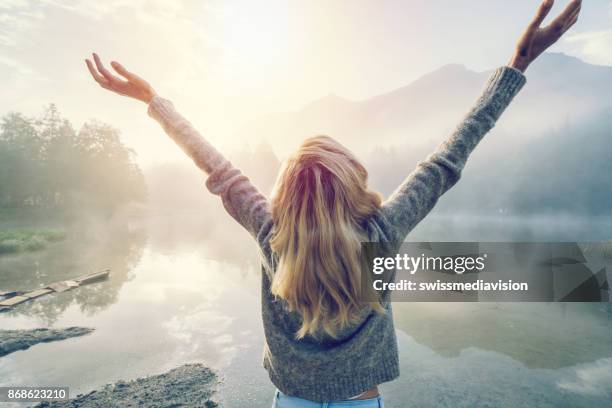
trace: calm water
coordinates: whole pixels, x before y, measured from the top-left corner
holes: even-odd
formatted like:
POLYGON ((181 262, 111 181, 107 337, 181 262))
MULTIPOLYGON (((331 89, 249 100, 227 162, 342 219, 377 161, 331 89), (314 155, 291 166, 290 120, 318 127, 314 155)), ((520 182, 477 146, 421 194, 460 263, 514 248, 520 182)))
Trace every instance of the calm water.
MULTIPOLYGON (((111 266, 113 274, 108 281, 39 299, 0 316, 0 327, 7 329, 45 327, 83 326, 96 328, 92 335, 41 345, 0 358, 0 385, 68 385, 73 396, 112 382, 160 373, 187 362, 201 362, 219 371, 222 380, 216 399, 225 407, 270 407, 273 389, 260 362, 263 340, 259 301, 259 274, 255 248, 237 226, 224 234, 207 225, 199 225, 190 213, 179 216, 155 218, 140 227, 92 223, 72 233, 71 238, 40 252, 0 257, 0 289, 26 289, 111 266)), ((402 378, 381 387, 389 407, 486 407, 600 407, 612 405, 612 317, 601 304, 403 304, 394 307, 400 350, 402 378)), ((444 240, 464 232, 463 239, 484 239, 482 234, 446 220, 434 220, 415 231, 414 237, 444 240)), ((610 224, 595 223, 585 239, 603 239, 610 224)), ((489 227, 487 238, 502 239, 500 221, 489 227)), ((576 237, 576 232, 548 230, 558 238, 564 233, 576 237)), ((522 237, 532 222, 514 229, 522 237)), ((541 239, 550 239, 536 223, 541 239)))

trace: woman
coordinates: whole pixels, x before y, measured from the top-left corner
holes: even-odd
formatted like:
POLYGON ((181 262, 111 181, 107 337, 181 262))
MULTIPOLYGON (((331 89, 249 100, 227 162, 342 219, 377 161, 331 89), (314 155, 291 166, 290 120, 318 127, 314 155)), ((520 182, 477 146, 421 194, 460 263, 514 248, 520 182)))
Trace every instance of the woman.
POLYGON ((364 303, 359 300, 360 242, 400 242, 434 206, 441 195, 456 183, 469 155, 481 139, 491 128, 526 81, 523 73, 533 60, 562 36, 577 20, 582 1, 573 0, 549 26, 540 27, 553 5, 553 0, 544 0, 523 35, 509 64, 496 70, 476 104, 451 137, 414 171, 387 201, 381 202, 379 195, 367 189, 367 171, 346 148, 329 137, 321 136, 308 139, 286 163, 278 179, 270 202, 175 110, 171 102, 158 96, 148 83, 114 61, 111 65, 125 80, 116 77, 104 67, 97 55, 87 65, 93 77, 103 88, 147 103, 149 113, 208 176, 207 187, 211 192, 220 196, 227 211, 256 238, 262 254, 262 312, 265 335, 264 365, 277 389, 274 407, 382 407, 383 403, 376 386, 399 377, 398 353, 390 302, 364 303))

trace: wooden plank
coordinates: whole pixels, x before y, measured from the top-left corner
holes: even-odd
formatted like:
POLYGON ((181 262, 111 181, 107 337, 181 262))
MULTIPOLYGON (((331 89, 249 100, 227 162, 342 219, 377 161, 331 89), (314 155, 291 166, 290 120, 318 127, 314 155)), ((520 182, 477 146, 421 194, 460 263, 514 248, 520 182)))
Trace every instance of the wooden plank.
POLYGON ((15 296, 8 299, 1 301, 0 302, 0 306, 13 306, 24 302, 28 300, 29 300, 29 298, 22 296, 15 296))
POLYGON ((41 288, 43 289, 39 289, 29 292, 25 293, 21 296, 29 298, 30 299, 39 298, 37 297, 43 296, 52 292, 53 292, 53 290, 46 288, 41 288))
MULTIPOLYGON (((15 296, 22 295, 23 293, 23 291, 3 291, 5 292, 0 292, 0 298, 8 298, 15 296)), ((1 300, 3 299, 0 299, 1 300)))
POLYGON ((70 290, 83 284, 88 284, 107 278, 110 272, 110 269, 100 271, 88 274, 80 277, 73 280, 69 280, 52 283, 44 288, 38 289, 25 293, 17 291, 5 291, 0 293, 0 311, 4 311, 13 306, 24 302, 28 300, 37 298, 53 292, 62 292, 70 290))
POLYGON ((82 285, 83 284, 87 284, 96 281, 104 279, 108 277, 111 269, 107 269, 102 271, 96 272, 76 278, 75 281, 82 285))
POLYGON ((63 281, 59 282, 53 283, 47 286, 46 288, 50 289, 56 292, 62 292, 67 291, 72 289, 76 286, 68 283, 72 281, 63 281))

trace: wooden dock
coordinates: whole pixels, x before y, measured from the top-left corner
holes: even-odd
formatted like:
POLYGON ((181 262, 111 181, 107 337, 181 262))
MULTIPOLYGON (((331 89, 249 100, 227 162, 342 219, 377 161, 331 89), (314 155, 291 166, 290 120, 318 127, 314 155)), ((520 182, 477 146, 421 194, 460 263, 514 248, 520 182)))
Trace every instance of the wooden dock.
POLYGON ((8 291, 0 292, 0 312, 9 310, 11 308, 22 303, 53 293, 64 292, 85 285, 107 279, 110 273, 110 269, 106 269, 101 271, 95 272, 78 277, 74 279, 56 282, 50 284, 44 287, 25 292, 21 291, 8 291))

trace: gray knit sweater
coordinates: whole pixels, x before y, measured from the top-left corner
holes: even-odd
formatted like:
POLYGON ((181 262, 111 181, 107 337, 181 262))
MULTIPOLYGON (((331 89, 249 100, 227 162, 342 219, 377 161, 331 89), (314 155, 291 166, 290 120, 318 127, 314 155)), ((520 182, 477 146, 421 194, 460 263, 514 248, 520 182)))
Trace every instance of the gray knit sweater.
MULTIPOLYGON (((170 101, 155 96, 149 107, 148 112, 209 177, 206 184, 211 192, 220 196, 228 213, 250 232, 260 246, 263 269, 262 278, 262 316, 265 333, 264 364, 272 381, 283 393, 315 401, 334 401, 346 399, 379 384, 399 377, 398 351, 391 306, 386 304, 386 314, 364 312, 361 322, 344 330, 334 339, 329 337, 296 339, 295 334, 301 324, 299 315, 286 311, 282 303, 271 294, 268 273, 274 274, 274 262, 269 245, 269 241, 273 227, 267 199, 250 183, 248 179, 199 134, 188 121, 177 112, 170 101)), ((491 128, 526 81, 523 73, 508 67, 503 67, 496 70, 489 80, 483 93, 472 109, 449 138, 432 154, 416 168, 371 218, 367 227, 369 242, 400 242, 432 209, 441 195, 457 182, 468 157, 481 139, 491 128)))

